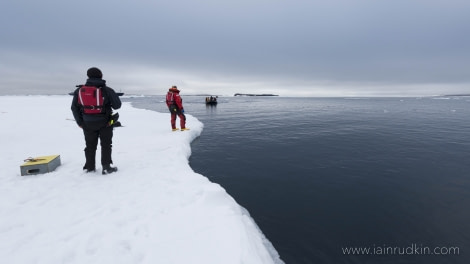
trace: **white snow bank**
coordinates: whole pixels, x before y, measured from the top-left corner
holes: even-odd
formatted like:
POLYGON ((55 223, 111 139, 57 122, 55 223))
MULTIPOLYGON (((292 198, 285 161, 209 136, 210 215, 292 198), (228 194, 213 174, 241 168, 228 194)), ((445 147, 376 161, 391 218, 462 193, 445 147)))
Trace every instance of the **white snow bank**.
POLYGON ((82 169, 84 162, 84 138, 81 130, 74 121, 70 110, 71 96, 0 96, 0 258, 2 263, 28 264, 33 263, 100 263, 185 263, 218 263, 282 263, 276 251, 259 230, 249 214, 242 208, 217 184, 212 183, 205 177, 192 171, 187 161, 191 153, 190 142, 201 134, 203 124, 189 114, 187 123, 191 130, 172 132, 168 114, 134 108, 125 102, 119 112, 123 127, 114 129, 113 150, 113 161, 120 171, 109 175, 101 175, 99 146, 97 154, 97 173, 84 173, 82 169), (25 158, 59 154, 62 164, 54 172, 31 176, 20 176, 20 166, 25 158))

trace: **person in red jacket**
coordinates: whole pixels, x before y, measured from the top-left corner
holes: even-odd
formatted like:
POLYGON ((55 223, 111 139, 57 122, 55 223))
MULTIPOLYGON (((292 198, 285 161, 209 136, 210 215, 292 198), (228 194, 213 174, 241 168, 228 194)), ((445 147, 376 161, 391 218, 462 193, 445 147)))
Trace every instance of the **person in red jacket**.
POLYGON ((173 131, 177 131, 176 124, 176 117, 178 116, 180 120, 180 123, 181 131, 189 130, 190 129, 185 127, 186 119, 182 102, 182 99, 179 94, 180 91, 177 88, 177 86, 172 86, 169 90, 166 96, 166 103, 171 114, 171 126, 173 131))

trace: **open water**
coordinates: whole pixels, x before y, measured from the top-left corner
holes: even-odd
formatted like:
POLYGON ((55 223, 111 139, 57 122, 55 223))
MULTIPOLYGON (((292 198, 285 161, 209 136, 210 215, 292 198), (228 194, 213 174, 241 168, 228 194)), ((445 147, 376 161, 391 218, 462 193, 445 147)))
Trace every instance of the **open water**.
MULTIPOLYGON (((202 134, 192 145, 191 168, 224 187, 241 206, 245 207, 287 264, 308 263, 470 263, 470 97, 410 98, 293 98, 271 97, 220 97, 218 106, 205 106, 203 97, 182 95, 186 112, 196 117, 206 125, 202 134)), ((163 96, 124 99, 133 102, 133 106, 167 113, 163 96)))

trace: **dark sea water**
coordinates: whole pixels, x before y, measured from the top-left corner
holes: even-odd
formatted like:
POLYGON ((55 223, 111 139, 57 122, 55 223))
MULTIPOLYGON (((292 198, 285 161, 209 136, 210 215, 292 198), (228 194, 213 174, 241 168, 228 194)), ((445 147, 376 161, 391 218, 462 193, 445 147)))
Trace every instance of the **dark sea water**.
MULTIPOLYGON (((429 98, 292 98, 270 97, 220 97, 218 106, 212 107, 204 105, 204 97, 182 95, 186 112, 200 119, 205 125, 202 135, 192 144, 191 167, 223 187, 241 206, 245 207, 287 264, 308 263, 470 263, 470 97, 429 98), (368 250, 369 254, 348 253, 344 250, 353 249, 368 250)), ((162 96, 126 99, 136 107, 167 112, 162 96)))

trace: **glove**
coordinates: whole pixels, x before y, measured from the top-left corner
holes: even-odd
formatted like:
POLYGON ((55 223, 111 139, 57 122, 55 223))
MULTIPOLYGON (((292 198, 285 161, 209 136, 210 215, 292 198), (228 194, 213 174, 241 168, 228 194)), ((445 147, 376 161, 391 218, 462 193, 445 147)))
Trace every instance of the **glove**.
POLYGON ((185 110, 184 112, 184 109, 181 109, 181 111, 184 115, 185 110))

